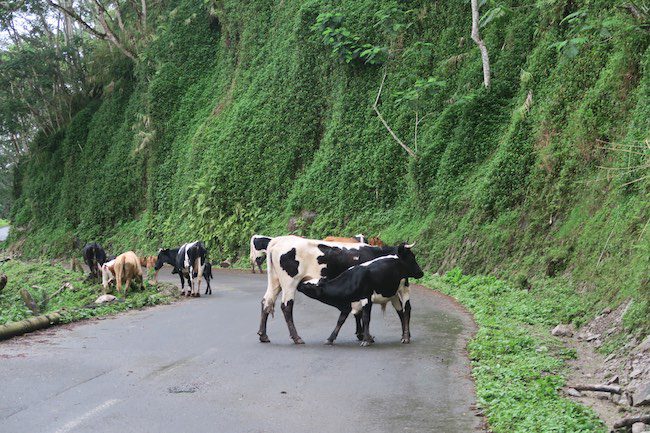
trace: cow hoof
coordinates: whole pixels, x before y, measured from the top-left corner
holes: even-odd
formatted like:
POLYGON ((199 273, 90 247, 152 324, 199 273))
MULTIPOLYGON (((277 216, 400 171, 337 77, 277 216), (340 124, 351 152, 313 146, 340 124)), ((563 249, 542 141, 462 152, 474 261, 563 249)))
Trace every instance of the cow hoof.
POLYGON ((326 340, 324 343, 324 345, 327 345, 332 346, 334 343, 334 341, 326 340))
POLYGON ((406 344, 410 344, 410 338, 402 338, 401 341, 401 343, 406 344))
POLYGON ((269 337, 265 334, 261 334, 260 336, 259 334, 259 339, 261 343, 270 343, 270 341, 269 337))
POLYGON ((196 293, 195 296, 195 297, 199 298, 197 297, 201 297, 201 294, 200 293, 196 293))
POLYGON ((367 347, 371 345, 372 343, 372 341, 362 341, 360 344, 361 347, 367 347))
POLYGON ((363 339, 363 334, 356 334, 357 339, 360 341, 364 340, 363 339))
POLYGON ((294 338, 294 344, 305 344, 303 340, 299 337, 298 336, 295 340, 294 338))

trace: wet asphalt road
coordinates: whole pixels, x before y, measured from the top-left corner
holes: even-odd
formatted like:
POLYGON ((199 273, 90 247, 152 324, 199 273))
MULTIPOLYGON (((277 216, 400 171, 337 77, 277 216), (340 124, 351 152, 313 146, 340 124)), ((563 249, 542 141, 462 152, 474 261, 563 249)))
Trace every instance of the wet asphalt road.
MULTIPOLYGON (((338 311, 298 294, 294 311, 297 329, 307 344, 298 346, 291 342, 281 313, 269 321, 270 344, 259 344, 256 333, 259 322, 259 303, 265 288, 265 276, 229 271, 215 271, 212 296, 183 300, 174 304, 125 313, 114 317, 57 327, 0 343, 0 433, 26 432, 59 433, 78 432, 281 432, 430 432, 449 433, 478 431, 479 420, 470 409, 475 400, 463 347, 472 326, 470 318, 444 296, 416 287, 413 291, 412 344, 400 344, 401 330, 397 316, 389 305, 385 316, 375 307, 371 327, 376 343, 368 348, 359 347, 354 333, 354 319, 347 320, 334 347, 322 345, 336 323, 338 311)), ((177 282, 167 273, 161 279, 177 282)))

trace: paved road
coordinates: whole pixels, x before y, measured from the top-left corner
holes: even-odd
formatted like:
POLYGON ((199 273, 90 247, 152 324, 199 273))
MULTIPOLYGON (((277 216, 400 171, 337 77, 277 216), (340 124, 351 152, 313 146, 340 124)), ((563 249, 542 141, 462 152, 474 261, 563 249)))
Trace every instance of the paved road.
POLYGON ((297 346, 291 342, 281 314, 269 321, 270 344, 259 344, 256 333, 259 319, 259 303, 265 288, 265 277, 230 271, 217 271, 212 295, 99 320, 93 320, 54 328, 0 343, 0 433, 26 432, 59 433, 78 432, 208 432, 241 433, 414 432, 462 433, 477 431, 478 419, 470 408, 474 402, 473 389, 462 348, 472 321, 447 298, 416 287, 413 294, 412 345, 401 345, 399 320, 390 307, 384 318, 377 306, 371 328, 377 343, 369 348, 360 348, 353 334, 354 322, 351 318, 342 330, 335 347, 322 344, 334 326, 338 311, 299 295, 294 311, 297 327, 306 344, 297 346))

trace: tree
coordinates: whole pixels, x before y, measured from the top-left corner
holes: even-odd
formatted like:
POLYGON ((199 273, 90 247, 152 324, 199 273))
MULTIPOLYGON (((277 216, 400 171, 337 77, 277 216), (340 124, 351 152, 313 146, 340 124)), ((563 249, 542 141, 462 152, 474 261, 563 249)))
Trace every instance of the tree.
POLYGON ((98 0, 92 0, 80 1, 76 7, 73 4, 72 0, 47 0, 49 5, 64 13, 66 17, 78 23, 82 29, 93 37, 110 43, 131 60, 136 61, 138 56, 138 43, 147 34, 147 0, 131 0, 127 1, 111 0, 102 1, 98 0), (121 14, 124 9, 134 13, 137 18, 133 27, 127 29, 121 14))

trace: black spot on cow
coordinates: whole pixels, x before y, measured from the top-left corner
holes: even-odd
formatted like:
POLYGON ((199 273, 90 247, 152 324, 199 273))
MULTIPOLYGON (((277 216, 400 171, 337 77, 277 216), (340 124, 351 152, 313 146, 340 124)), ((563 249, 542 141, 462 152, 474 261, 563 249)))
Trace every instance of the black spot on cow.
POLYGON ((280 256, 280 266, 289 276, 293 277, 297 275, 298 273, 299 262, 296 259, 296 248, 292 248, 290 251, 280 256))
POLYGON ((264 250, 266 250, 271 239, 270 237, 257 237, 253 239, 253 244, 255 249, 259 251, 264 250))

